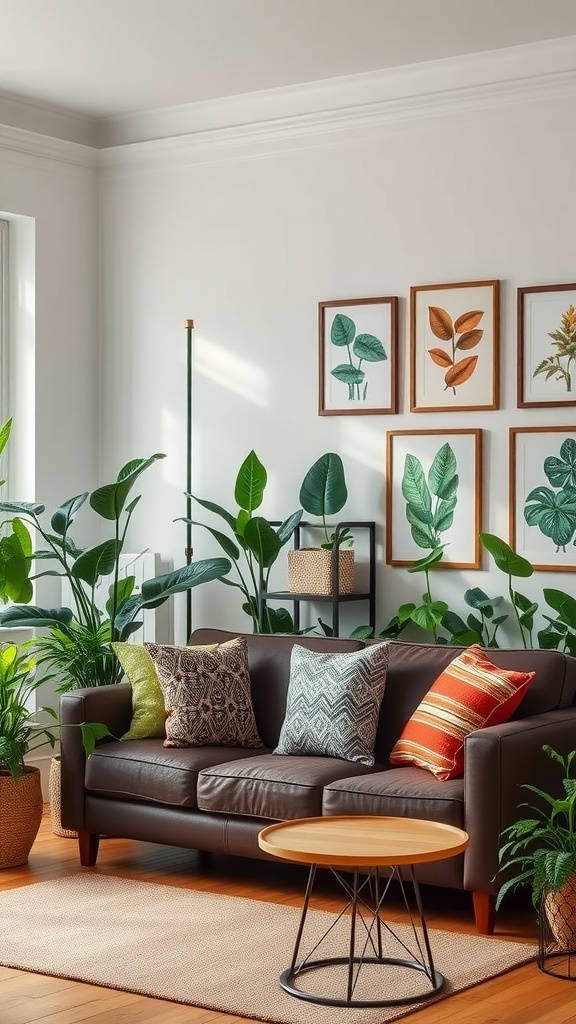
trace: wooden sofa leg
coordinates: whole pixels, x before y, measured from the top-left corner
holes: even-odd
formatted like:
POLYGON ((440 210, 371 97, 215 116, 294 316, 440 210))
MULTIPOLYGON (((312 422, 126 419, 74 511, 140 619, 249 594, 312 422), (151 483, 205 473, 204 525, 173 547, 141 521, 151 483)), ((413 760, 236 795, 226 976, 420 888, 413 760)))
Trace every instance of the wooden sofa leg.
POLYGON ((496 899, 493 895, 483 892, 472 892, 476 928, 478 933, 484 935, 490 935, 494 933, 495 919, 495 905, 496 899))
POLYGON ((100 835, 87 832, 83 830, 79 830, 78 835, 80 862, 82 866, 92 867, 96 865, 99 847, 100 835))

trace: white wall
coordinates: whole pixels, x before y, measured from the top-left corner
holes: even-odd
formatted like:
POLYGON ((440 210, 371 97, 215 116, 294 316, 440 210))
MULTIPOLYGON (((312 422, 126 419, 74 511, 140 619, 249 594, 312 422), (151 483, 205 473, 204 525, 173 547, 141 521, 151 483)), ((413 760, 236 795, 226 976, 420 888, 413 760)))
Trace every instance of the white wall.
MULTIPOLYGON (((300 482, 307 468, 323 451, 338 450, 345 460, 350 492, 346 518, 375 519, 378 525, 378 623, 381 628, 403 600, 420 600, 424 579, 384 565, 385 431, 479 426, 485 431, 483 529, 508 537, 508 427, 575 423, 572 409, 516 409, 516 289, 520 286, 574 281, 575 210, 573 192, 576 140, 569 129, 573 97, 571 89, 552 96, 534 86, 527 99, 504 88, 462 104, 456 90, 401 116, 338 124, 335 131, 271 133, 267 139, 225 135, 131 147, 104 152, 101 181, 103 319, 101 453, 109 472, 124 459, 162 449, 169 457, 148 474, 146 499, 134 530, 135 547, 147 545, 182 565, 185 527, 171 522, 184 512, 186 465, 185 317, 195 318, 193 491, 233 509, 233 484, 240 462, 253 447, 269 471, 269 491, 263 513, 279 519, 297 507, 300 482), (501 409, 493 412, 408 413, 408 298, 410 285, 487 279, 502 281, 501 409), (400 295, 400 412, 397 416, 321 417, 317 415, 317 303, 323 299, 400 295)), ((194 591, 194 624, 249 628, 235 591, 216 583, 194 591)), ((433 576, 434 596, 456 603, 468 586, 481 586, 491 594, 504 593, 505 579, 484 558, 484 571, 442 571, 433 576)), ((539 573, 521 589, 540 595, 543 584, 572 590, 572 575, 539 573)), ((206 533, 194 528, 195 558, 220 553, 206 533)), ((176 604, 176 640, 183 641, 183 601, 176 604)), ((367 609, 357 605, 349 624, 367 620, 367 609)), ((285 585, 283 557, 276 585, 285 585)))

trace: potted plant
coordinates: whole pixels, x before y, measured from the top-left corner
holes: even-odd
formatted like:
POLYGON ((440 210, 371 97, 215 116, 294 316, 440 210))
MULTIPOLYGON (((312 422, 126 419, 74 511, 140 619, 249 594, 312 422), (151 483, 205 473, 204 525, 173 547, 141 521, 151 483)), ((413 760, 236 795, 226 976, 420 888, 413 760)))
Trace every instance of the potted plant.
POLYGON ((349 529, 333 528, 328 526, 327 517, 336 515, 343 507, 348 497, 344 468, 341 457, 335 453, 325 453, 311 467, 306 474, 302 483, 299 496, 302 507, 309 514, 320 517, 324 538, 319 547, 294 549, 288 552, 288 587, 290 592, 323 595, 331 595, 337 587, 339 594, 350 594, 354 589, 354 550, 348 546, 352 544, 352 535, 349 529))
MULTIPOLYGON (((36 662, 29 652, 30 642, 19 648, 13 643, 0 643, 0 822, 0 868, 17 866, 26 863, 41 822, 43 805, 40 770, 25 763, 25 756, 47 742, 53 747, 56 741, 55 730, 61 727, 43 724, 36 719, 36 715, 43 714, 57 720, 57 715, 53 708, 43 707, 33 712, 29 710, 30 699, 45 679, 36 674, 36 662)), ((97 740, 110 734, 106 726, 96 723, 84 723, 80 726, 86 755, 91 754, 97 740)))
MULTIPOLYGON (((139 501, 139 496, 128 500, 132 487, 141 474, 164 456, 156 453, 149 458, 133 460, 123 467, 114 482, 68 499, 51 515, 49 525, 44 523, 45 505, 20 502, 0 502, 0 510, 16 518, 20 532, 25 531, 24 541, 29 534, 22 520, 41 537, 42 547, 34 552, 29 540, 28 570, 33 559, 50 566, 33 577, 57 576, 68 582, 74 606, 48 609, 34 605, 15 604, 0 612, 0 626, 46 629, 31 643, 37 665, 57 679, 57 693, 78 687, 114 684, 122 678, 122 669, 112 647, 113 642, 126 640, 140 628, 139 614, 143 609, 158 607, 172 595, 220 577, 231 569, 230 561, 222 558, 196 562, 170 573, 145 581, 136 593, 134 575, 121 576, 120 562, 130 521, 139 501), (77 515, 87 502, 99 518, 112 525, 111 536, 94 547, 78 547, 72 535, 77 515)), ((60 762, 57 754, 51 759, 49 786, 53 830, 57 835, 71 837, 76 834, 62 828, 60 817, 60 762)))
POLYGON ((532 903, 539 913, 544 915, 548 927, 559 947, 564 950, 574 949, 576 941, 576 779, 574 769, 576 749, 564 756, 544 744, 543 751, 562 768, 562 795, 556 796, 528 783, 522 786, 536 795, 542 806, 527 803, 520 805, 528 809, 529 814, 505 829, 502 836, 505 840, 499 852, 500 870, 509 875, 500 888, 496 903, 498 909, 506 893, 526 884, 531 887, 532 903))

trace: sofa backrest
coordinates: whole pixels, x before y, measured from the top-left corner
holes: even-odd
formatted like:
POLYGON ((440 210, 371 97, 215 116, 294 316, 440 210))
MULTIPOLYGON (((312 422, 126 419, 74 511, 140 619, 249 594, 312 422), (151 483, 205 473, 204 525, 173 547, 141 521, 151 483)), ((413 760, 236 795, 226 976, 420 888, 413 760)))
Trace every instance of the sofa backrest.
MULTIPOLYGON (((337 652, 356 651, 365 646, 363 641, 310 635, 304 636, 247 634, 212 628, 198 628, 189 639, 190 644, 222 643, 242 634, 246 639, 254 709, 260 735, 267 746, 274 747, 277 743, 285 714, 291 652, 295 644, 320 652, 337 652)), ((375 748, 376 761, 386 764, 391 750, 406 723, 439 674, 465 648, 454 646, 391 641, 389 648, 389 665, 375 748)), ((522 718, 569 706, 576 702, 576 659, 558 652, 535 649, 491 649, 488 653, 495 664, 503 668, 537 673, 512 718, 522 718)))
POLYGON ((355 651, 363 648, 365 643, 356 640, 315 636, 248 634, 208 628, 200 628, 195 630, 189 640, 189 644, 223 643, 240 635, 245 636, 248 648, 248 659, 254 709, 259 733, 266 746, 273 747, 277 745, 286 709, 286 698, 290 672, 290 662, 292 649, 296 643, 316 652, 342 652, 355 651))
MULTIPOLYGON (((387 763, 391 749, 406 723, 439 674, 464 648, 457 646, 412 643, 392 640, 389 647, 389 665, 375 749, 376 759, 382 763, 387 763)), ((558 652, 535 649, 490 649, 487 653, 494 664, 505 669, 523 671, 535 671, 535 676, 519 706, 511 717, 519 719, 573 705, 576 699, 576 659, 558 652)))

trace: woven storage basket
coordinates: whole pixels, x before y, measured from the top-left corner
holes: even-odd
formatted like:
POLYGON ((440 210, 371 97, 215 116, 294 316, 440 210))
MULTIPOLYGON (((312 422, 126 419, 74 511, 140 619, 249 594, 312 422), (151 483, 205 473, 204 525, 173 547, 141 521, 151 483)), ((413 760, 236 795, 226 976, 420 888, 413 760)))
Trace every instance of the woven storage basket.
POLYGON ((49 794, 52 830, 55 835, 65 838, 77 838, 77 831, 63 829, 61 822, 61 762, 59 756, 55 756, 51 760, 49 776, 49 794))
MULTIPOLYGON (((302 548, 288 551, 288 588, 291 593, 313 594, 325 596, 331 596, 334 591, 334 585, 332 567, 332 551, 321 548, 302 548)), ((340 549, 338 553, 339 563, 339 594, 343 595, 352 593, 354 585, 354 549, 340 549)))
POLYGON ((40 770, 34 767, 27 767, 23 776, 16 781, 6 772, 0 771, 0 868, 20 866, 27 863, 30 851, 38 833, 42 817, 43 806, 40 770))
POLYGON ((547 893, 544 898, 544 906, 547 923, 559 949, 565 951, 574 951, 576 947, 576 876, 572 875, 559 890, 547 893))

